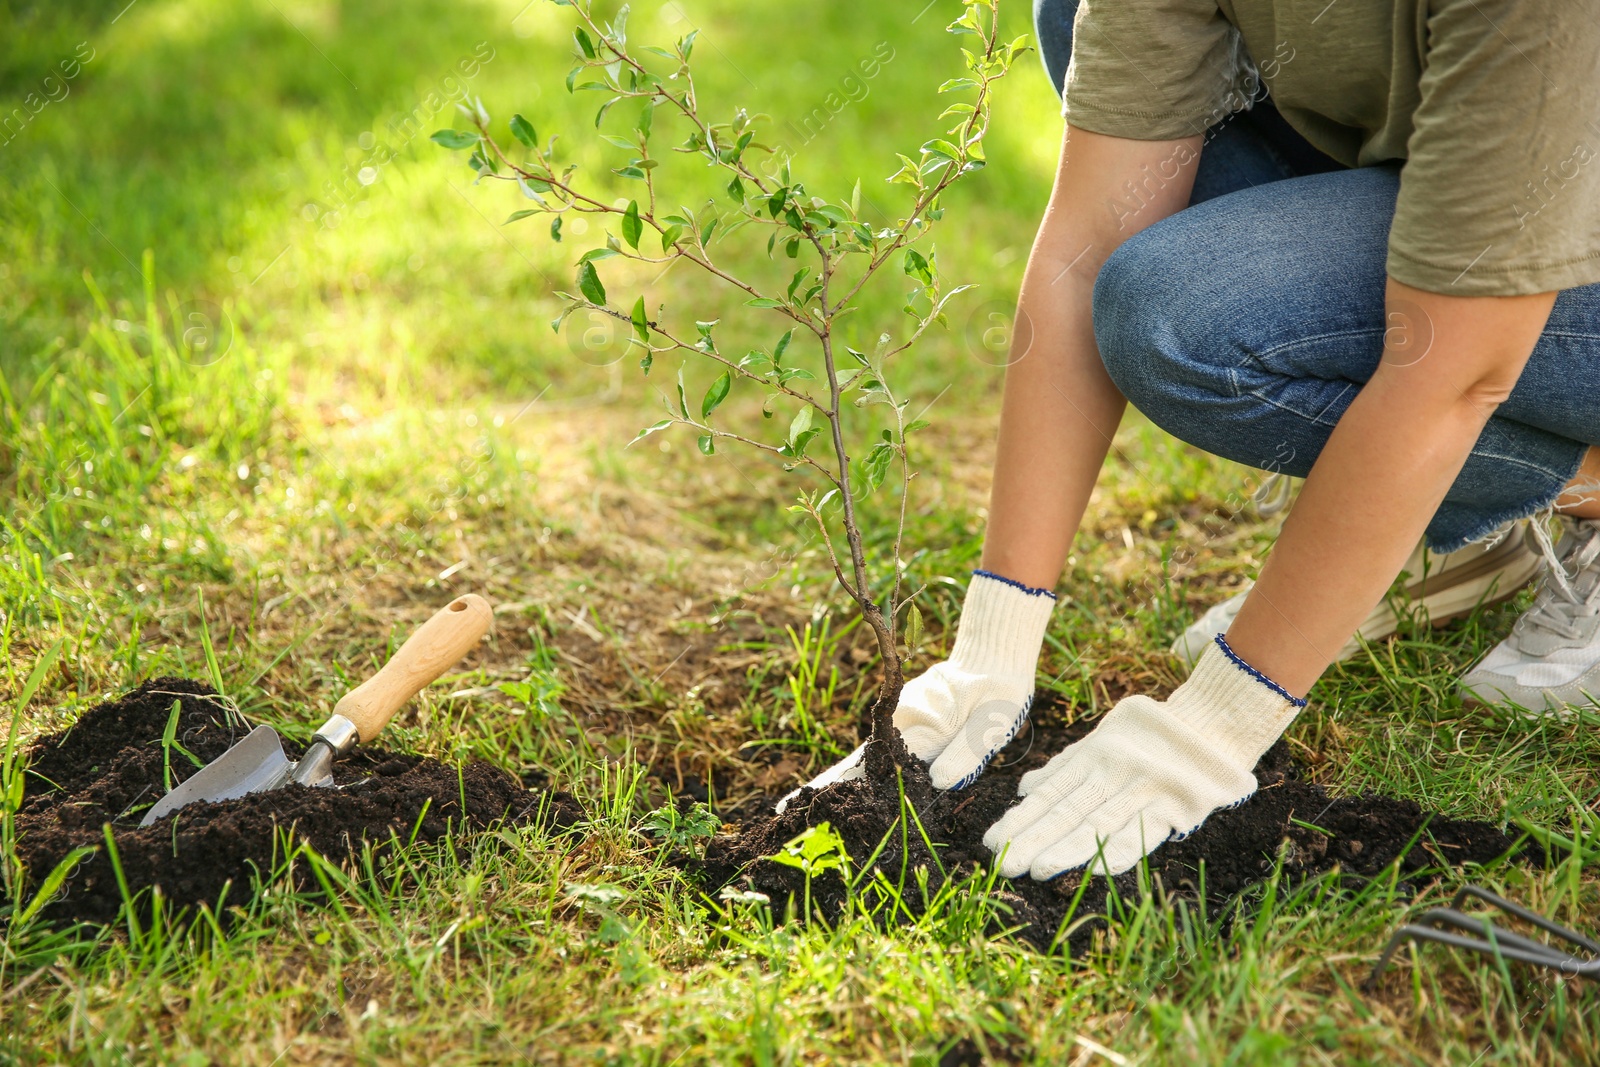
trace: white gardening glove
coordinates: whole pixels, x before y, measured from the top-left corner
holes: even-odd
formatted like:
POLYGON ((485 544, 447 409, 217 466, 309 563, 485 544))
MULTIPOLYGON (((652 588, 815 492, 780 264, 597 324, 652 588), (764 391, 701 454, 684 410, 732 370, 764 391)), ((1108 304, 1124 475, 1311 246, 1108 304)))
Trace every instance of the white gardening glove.
MULTIPOLYGON (((893 719, 909 751, 930 764, 932 783, 938 789, 960 788, 976 778, 994 755, 1013 738, 1026 720, 1033 693, 1035 670, 1055 595, 979 570, 969 585, 951 656, 904 685, 893 719)), ((813 790, 863 776, 863 745, 805 785, 813 790)), ((780 799, 776 810, 781 813, 799 789, 780 799)))
POLYGON ((1069 746, 1042 768, 1023 776, 1017 792, 1026 799, 1000 818, 984 836, 984 845, 1000 856, 1000 873, 1012 878, 1027 872, 1040 881, 1092 862, 1095 873, 1118 874, 1130 869, 1172 835, 1194 831, 1213 810, 1240 802, 1255 792, 1254 765, 1305 705, 1239 659, 1220 634, 1199 660, 1189 679, 1164 702, 1145 696, 1124 697, 1086 738, 1069 746))

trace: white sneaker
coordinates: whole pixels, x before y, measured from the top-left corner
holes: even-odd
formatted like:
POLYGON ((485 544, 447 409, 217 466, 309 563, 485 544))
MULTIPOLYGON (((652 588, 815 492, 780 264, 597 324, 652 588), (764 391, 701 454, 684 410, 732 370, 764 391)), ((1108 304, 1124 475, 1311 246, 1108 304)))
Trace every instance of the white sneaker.
MULTIPOLYGON (((1437 626, 1471 612, 1480 604, 1489 605, 1509 599, 1538 574, 1542 561, 1539 552, 1528 543, 1523 523, 1497 544, 1487 549, 1477 544, 1440 556, 1419 545, 1408 559, 1399 577, 1406 584, 1378 605, 1358 629, 1358 636, 1370 643, 1395 634, 1402 618, 1425 620, 1437 626)), ((1239 612, 1250 587, 1244 591, 1212 607, 1172 643, 1170 651, 1191 667, 1220 634, 1225 633, 1239 612)), ((1360 643, 1354 635, 1335 659, 1344 661, 1359 653, 1360 643)))
POLYGON ((1537 714, 1558 713, 1570 707, 1600 707, 1600 520, 1567 520, 1561 541, 1553 546, 1544 538, 1546 570, 1544 583, 1532 607, 1519 618, 1511 633, 1461 679, 1464 698, 1482 703, 1512 705, 1537 714))

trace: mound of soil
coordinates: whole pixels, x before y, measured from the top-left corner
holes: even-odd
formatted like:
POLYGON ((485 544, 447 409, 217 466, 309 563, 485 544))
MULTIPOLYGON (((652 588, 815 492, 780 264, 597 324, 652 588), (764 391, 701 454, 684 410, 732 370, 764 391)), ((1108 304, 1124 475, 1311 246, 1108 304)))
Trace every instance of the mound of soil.
MULTIPOLYGON (((1169 897, 1205 895, 1214 909, 1269 875, 1283 846, 1287 877, 1302 877, 1337 868, 1358 876, 1372 876, 1398 860, 1403 873, 1500 859, 1516 842, 1490 824, 1428 813, 1414 802, 1375 795, 1333 798, 1321 786, 1300 779, 1285 744, 1279 741, 1257 765, 1258 792, 1238 807, 1216 812, 1190 837, 1165 843, 1150 857, 1150 872, 1169 897)), ((925 867, 932 893, 948 879, 966 878, 986 872, 993 857, 981 843, 984 832, 1015 802, 1018 779, 1094 728, 1093 720, 1062 726, 1038 726, 1023 731, 971 788, 945 793, 932 788, 925 764, 899 749, 905 800, 914 806, 933 852, 913 824, 902 838, 900 786, 866 778, 800 794, 782 814, 751 819, 739 833, 718 836, 695 867, 712 890, 741 882, 770 897, 779 911, 792 899, 798 912, 806 878, 799 869, 767 859, 808 828, 828 821, 858 864, 872 855, 890 834, 876 865, 897 886, 904 876, 905 901, 914 911, 920 907, 915 871, 925 867)), ((1045 949, 1052 944, 1079 891, 1084 873, 1075 870, 1048 882, 1001 879, 995 888, 1020 936, 1045 949)), ((1137 897, 1137 871, 1112 878, 1093 877, 1074 913, 1075 918, 1104 914, 1108 892, 1137 897)), ((812 906, 827 918, 839 915, 845 901, 842 881, 830 872, 812 879, 812 906)), ((1067 947, 1074 952, 1086 950, 1099 923, 1079 924, 1067 947)))
MULTIPOLYGON (((382 849, 394 840, 428 842, 473 832, 498 823, 572 826, 583 814, 570 796, 529 790, 510 774, 481 762, 458 768, 430 759, 363 746, 334 766, 338 790, 295 786, 219 803, 196 803, 142 830, 137 824, 147 807, 165 793, 169 765, 173 785, 196 772, 196 765, 174 748, 168 756, 162 741, 174 701, 181 706, 174 740, 203 763, 218 757, 252 728, 230 712, 209 686, 170 676, 149 681, 115 701, 95 707, 64 732, 40 738, 30 747, 25 802, 17 817, 18 851, 33 888, 74 848, 87 845, 99 850, 82 860, 44 914, 57 921, 111 922, 124 901, 103 830, 109 823, 122 873, 132 894, 158 885, 170 908, 227 905, 246 903, 256 881, 271 876, 282 859, 285 830, 337 863, 352 859, 369 842, 382 849)), ((286 741, 291 759, 300 754, 286 741)))

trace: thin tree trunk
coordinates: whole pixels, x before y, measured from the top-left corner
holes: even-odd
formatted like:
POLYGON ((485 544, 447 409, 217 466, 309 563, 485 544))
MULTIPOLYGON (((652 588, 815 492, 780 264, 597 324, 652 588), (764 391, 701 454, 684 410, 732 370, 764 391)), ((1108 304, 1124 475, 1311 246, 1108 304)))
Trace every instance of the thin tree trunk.
POLYGON ((880 651, 882 663, 882 678, 871 712, 871 732, 865 762, 868 775, 875 778, 889 778, 898 764, 896 741, 899 735, 893 724, 893 716, 904 681, 901 662, 893 631, 880 608, 874 602, 866 601, 861 605, 864 619, 874 632, 880 651))

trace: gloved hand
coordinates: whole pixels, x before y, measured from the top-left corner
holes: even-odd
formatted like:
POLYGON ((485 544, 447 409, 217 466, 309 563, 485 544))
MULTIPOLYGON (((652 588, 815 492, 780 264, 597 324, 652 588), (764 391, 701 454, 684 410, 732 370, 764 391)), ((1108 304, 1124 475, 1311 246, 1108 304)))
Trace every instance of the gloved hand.
POLYGON ((1213 810, 1240 802, 1255 792, 1254 765, 1305 705, 1239 659, 1220 634, 1199 660, 1191 676, 1165 702, 1138 695, 1121 700, 1088 737, 1064 749, 1045 766, 1022 777, 1018 791, 1025 799, 989 828, 983 843, 1000 857, 1000 873, 1012 878, 1028 872, 1041 881, 1092 862, 1094 873, 1117 874, 1130 869, 1173 834, 1183 835, 1197 828, 1213 810))
MULTIPOLYGON (((958 788, 970 783, 1026 722, 1034 687, 1034 675, 1047 624, 1056 599, 1054 594, 979 570, 969 585, 950 658, 904 685, 893 719, 911 753, 932 764, 930 772, 935 788, 958 788)), ((815 790, 863 775, 864 744, 806 784, 815 790)), ((799 789, 780 799, 776 810, 781 813, 799 789)))

